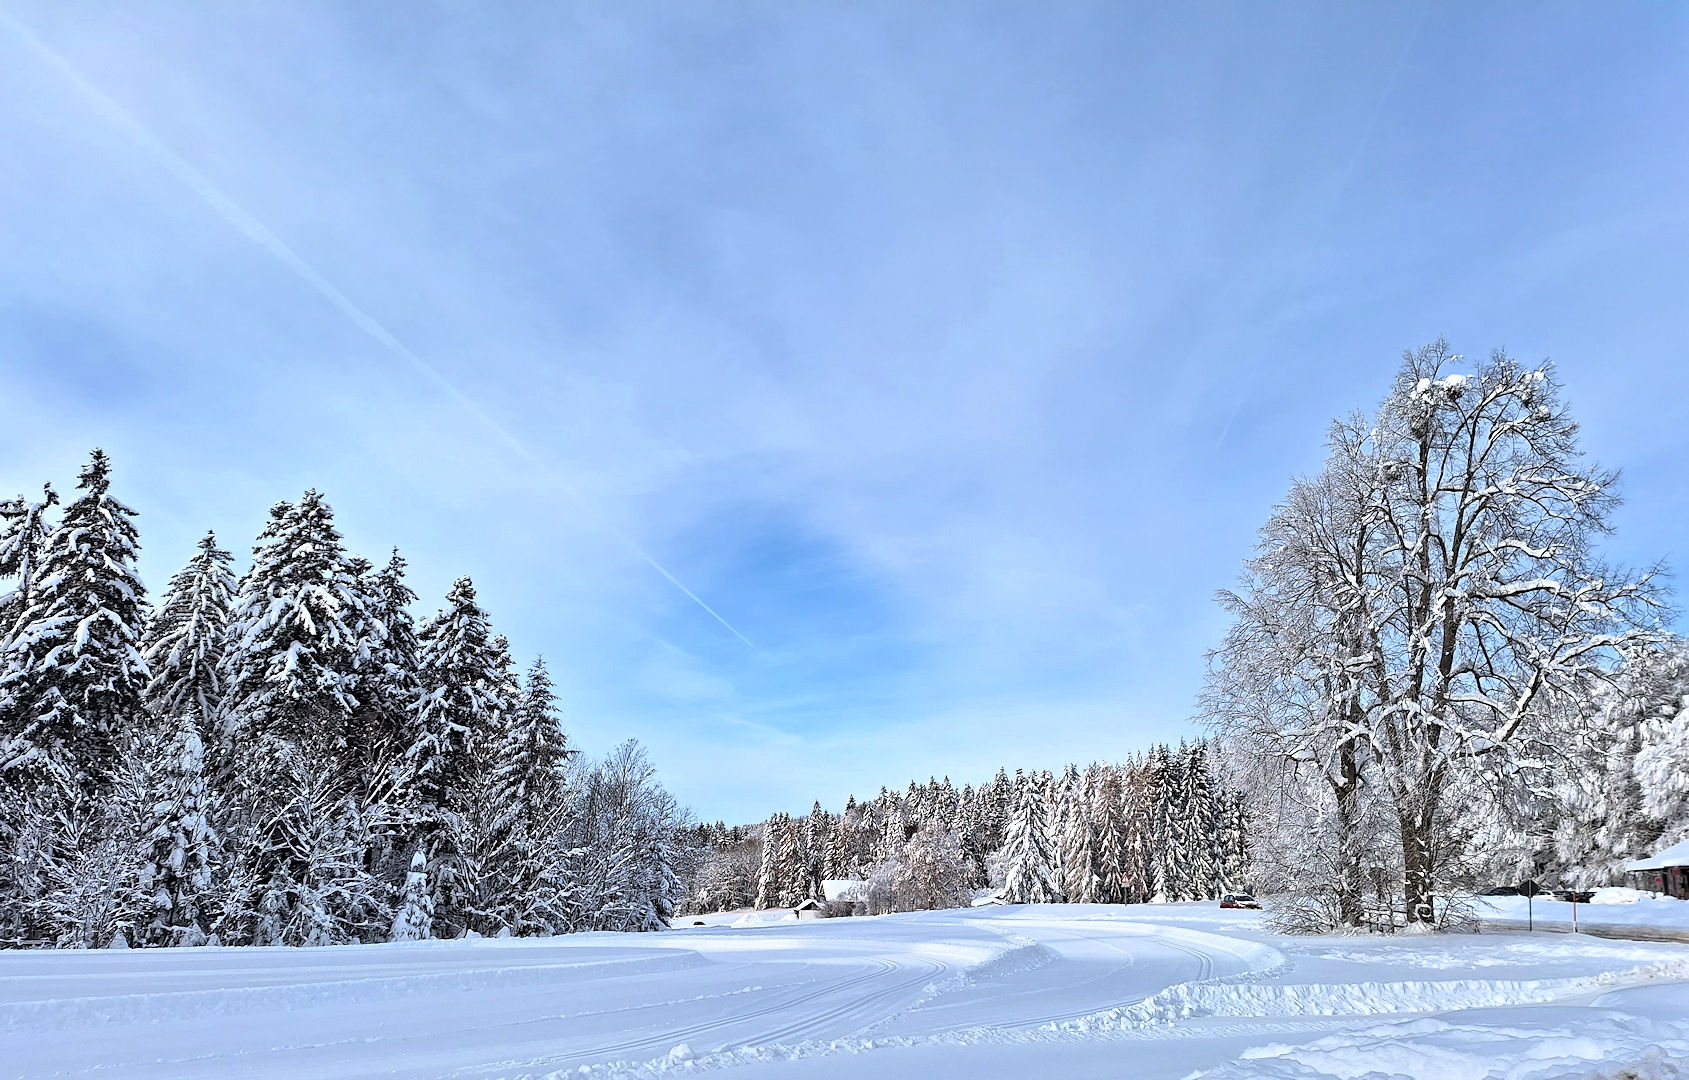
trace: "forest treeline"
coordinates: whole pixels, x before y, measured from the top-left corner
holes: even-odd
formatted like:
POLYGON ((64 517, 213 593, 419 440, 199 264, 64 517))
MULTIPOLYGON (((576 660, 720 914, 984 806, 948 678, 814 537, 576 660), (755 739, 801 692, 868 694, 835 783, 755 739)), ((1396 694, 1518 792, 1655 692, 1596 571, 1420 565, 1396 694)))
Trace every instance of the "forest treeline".
POLYGON ((455 581, 438 613, 418 623, 399 554, 380 566, 346 551, 329 506, 315 490, 272 508, 243 574, 210 533, 154 605, 136 574, 136 514, 113 495, 110 459, 96 449, 67 502, 48 484, 42 498, 0 502, 0 945, 322 944, 483 934, 543 934, 585 929, 655 929, 684 897, 676 846, 688 818, 659 784, 642 748, 627 742, 599 762, 583 762, 567 743, 546 666, 537 658, 519 678, 506 639, 494 632, 468 577, 455 581))
POLYGON ((947 777, 858 803, 853 796, 837 814, 815 804, 806 818, 777 814, 756 827, 729 829, 720 823, 701 832, 708 845, 699 866, 692 904, 699 911, 797 906, 810 899, 824 903, 826 881, 855 881, 855 901, 871 913, 956 907, 989 888, 1007 902, 1133 903, 1206 899, 1243 887, 1248 876, 1247 820, 1243 797, 1215 775, 1210 744, 1200 739, 1174 750, 1164 745, 1122 764, 1069 765, 1058 774, 1000 770, 989 783, 957 789, 947 777))

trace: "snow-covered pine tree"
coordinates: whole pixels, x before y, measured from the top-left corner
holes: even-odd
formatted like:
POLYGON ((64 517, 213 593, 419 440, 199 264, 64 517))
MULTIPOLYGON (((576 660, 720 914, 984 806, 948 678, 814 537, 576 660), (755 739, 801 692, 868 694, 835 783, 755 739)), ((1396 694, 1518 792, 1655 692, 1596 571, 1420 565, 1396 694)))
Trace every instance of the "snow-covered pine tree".
POLYGON ((358 699, 352 722, 361 731, 369 753, 369 772, 360 786, 365 802, 383 803, 392 798, 403 755, 413 743, 421 696, 416 626, 409 607, 417 598, 405 581, 406 562, 395 548, 386 564, 365 583, 366 637, 360 671, 358 699))
POLYGON ((51 530, 49 512, 60 501, 51 484, 46 484, 42 501, 36 502, 21 496, 14 499, 0 500, 0 583, 11 582, 0 594, 0 656, 19 617, 33 603, 34 585, 51 530))
POLYGON ((97 448, 79 477, 80 495, 70 503, 49 535, 34 577, 29 603, 19 613, 0 662, 0 703, 7 713, 0 721, 0 736, 6 744, 5 772, 23 769, 38 780, 51 779, 91 795, 110 787, 120 747, 125 749, 140 715, 148 673, 139 648, 145 615, 145 591, 134 569, 138 546, 133 511, 110 495, 110 460, 97 448))
POLYGON ((238 584, 223 662, 227 691, 222 738, 232 743, 238 739, 248 752, 271 753, 266 740, 278 740, 308 752, 320 767, 338 764, 349 716, 356 705, 359 660, 363 645, 361 593, 333 520, 333 512, 318 492, 309 489, 297 504, 278 502, 253 549, 253 564, 238 584))
POLYGON ((32 605, 36 575, 52 527, 47 513, 59 500, 49 483, 39 503, 23 497, 0 501, 0 945, 36 939, 43 931, 32 923, 30 913, 40 896, 42 878, 51 850, 50 812, 27 765, 34 756, 32 743, 24 737, 30 717, 17 698, 27 687, 22 657, 13 655, 9 645, 21 614, 32 605))
POLYGON ((466 576, 455 581, 446 599, 446 606, 419 634, 418 674, 424 691, 416 721, 416 736, 402 759, 400 789, 417 816, 434 883, 436 931, 453 937, 465 928, 479 884, 464 841, 465 815, 481 785, 484 760, 480 749, 498 733, 504 690, 504 675, 490 637, 486 612, 478 606, 472 581, 466 576))
POLYGON ((1090 817, 1095 830, 1096 846, 1095 868, 1097 881, 1097 902, 1117 904, 1129 902, 1127 859, 1127 841, 1124 825, 1124 796, 1119 769, 1105 764, 1099 771, 1090 798, 1090 817))
POLYGON ((573 752, 558 718, 553 684, 542 658, 536 658, 528 673, 521 699, 501 730, 499 750, 494 755, 487 797, 497 812, 493 828, 496 849, 494 863, 487 868, 504 924, 518 934, 540 932, 544 926, 523 919, 531 895, 554 868, 549 862, 556 854, 555 836, 562 824, 566 771, 573 752))
POLYGON ((390 929, 390 939, 394 941, 426 940, 432 936, 433 901, 429 888, 426 855, 419 847, 414 853, 406 877, 401 904, 390 929))
POLYGON ((214 826, 214 794, 207 782, 196 695, 191 694, 171 713, 171 730, 160 761, 148 771, 150 799, 143 825, 146 853, 140 873, 139 890, 150 906, 150 917, 137 929, 142 943, 165 946, 187 946, 205 943, 213 894, 213 874, 220 844, 214 826))
POLYGON ((1220 890, 1224 859, 1220 843, 1217 795, 1210 773, 1206 741, 1199 740, 1182 749, 1180 805, 1182 812, 1178 830, 1184 855, 1181 861, 1182 894, 1184 899, 1198 900, 1215 898, 1220 890))
POLYGON ((1166 744, 1157 746, 1151 753, 1147 775, 1154 806, 1152 850, 1153 856, 1152 902, 1172 902, 1186 899, 1184 889, 1187 854, 1183 848, 1183 828, 1184 808, 1180 801, 1182 785, 1177 762, 1166 744))
POLYGON ((781 830, 777 873, 780 884, 780 907, 796 907, 809 897, 810 893, 806 859, 803 849, 803 833, 798 824, 788 816, 781 823, 781 830))
POLYGON ((1137 757, 1127 769, 1123 780, 1122 823, 1126 844, 1122 873, 1123 892, 1127 903, 1147 903, 1152 901, 1157 891, 1156 809, 1157 799, 1152 765, 1141 757, 1137 757))
POLYGON ((486 613, 478 606, 472 581, 466 577, 457 579, 446 597, 446 607, 425 625, 420 635, 418 668, 423 690, 415 738, 403 757, 404 789, 425 812, 461 810, 469 790, 469 782, 478 764, 473 752, 475 740, 496 729, 500 706, 503 675, 492 647, 486 613))
POLYGON ((754 906, 756 910, 764 910, 777 906, 781 901, 783 889, 779 876, 781 839, 782 835, 781 819, 784 815, 776 813, 764 823, 762 831, 762 856, 754 906))
MULTIPOLYGON (((229 553, 219 548, 213 532, 207 532, 187 565, 170 580, 162 602, 149 621, 143 647, 151 678, 146 688, 146 702, 155 714, 172 720, 190 707, 203 722, 211 720, 222 701, 221 665, 236 584, 229 553)), ((166 732, 175 725, 165 724, 166 732)))
POLYGON ((1222 877, 1218 888, 1221 893, 1250 890, 1250 858, 1248 832, 1249 822, 1246 798, 1242 792, 1234 791, 1224 797, 1221 836, 1222 859, 1221 864, 1222 877))
POLYGON ((504 732, 503 745, 496 758, 495 773, 502 800, 514 817, 513 826, 518 826, 531 838, 544 834, 562 803, 564 779, 569 761, 574 755, 558 716, 554 685, 543 659, 537 656, 528 673, 521 697, 504 732))
POLYGON ((1003 855, 1005 870, 1003 898, 1010 903, 1047 903, 1057 901, 1058 894, 1054 880, 1055 855, 1049 838, 1045 806, 1046 800, 1040 776, 1035 774, 1018 785, 1019 792, 1014 812, 1009 821, 1003 855))
POLYGON ((805 825, 804 855, 806 884, 806 896, 824 899, 822 883, 827 876, 828 853, 832 831, 831 818, 816 799, 805 825))
POLYGON ((1067 902, 1083 902, 1079 895, 1087 886, 1086 879, 1091 875, 1089 826, 1082 803, 1081 780, 1076 767, 1071 764, 1065 767, 1055 784, 1051 804, 1050 831, 1054 845, 1056 890, 1061 899, 1067 902))

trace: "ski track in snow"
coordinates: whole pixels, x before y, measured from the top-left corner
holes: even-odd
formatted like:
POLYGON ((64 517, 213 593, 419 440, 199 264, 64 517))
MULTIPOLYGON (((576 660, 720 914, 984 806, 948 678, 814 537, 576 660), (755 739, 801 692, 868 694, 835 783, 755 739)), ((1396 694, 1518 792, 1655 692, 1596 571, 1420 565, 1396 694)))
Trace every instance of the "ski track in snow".
MULTIPOLYGON (((1457 1009, 1531 1015, 1527 1027, 1552 1011, 1611 1018, 1634 991, 1689 979, 1689 946, 1499 935, 1428 939, 1280 940, 1261 931, 1257 917, 1198 904, 1132 908, 1042 907, 981 909, 796 924, 771 914, 645 937, 595 934, 535 941, 434 942, 310 950, 222 949, 0 954, 0 1077, 450 1077, 459 1080, 643 1076, 726 1070, 803 1075, 806 1063, 868 1053, 886 1076, 913 1075, 912 1054, 961 1053, 968 1048, 1036 1048, 1041 1060, 1121 1041, 1189 1047, 1206 1068, 1232 1039, 1281 1039, 1259 1051, 1263 1065, 1289 1076, 1365 1057, 1359 1047, 1378 1045, 1410 1062, 1489 1043, 1475 1028, 1415 1027, 1413 1021, 1457 1009)), ((1667 1018, 1656 1028, 1603 1020, 1614 1045, 1635 1056, 1641 1030, 1667 1041, 1689 1037, 1667 1018)))

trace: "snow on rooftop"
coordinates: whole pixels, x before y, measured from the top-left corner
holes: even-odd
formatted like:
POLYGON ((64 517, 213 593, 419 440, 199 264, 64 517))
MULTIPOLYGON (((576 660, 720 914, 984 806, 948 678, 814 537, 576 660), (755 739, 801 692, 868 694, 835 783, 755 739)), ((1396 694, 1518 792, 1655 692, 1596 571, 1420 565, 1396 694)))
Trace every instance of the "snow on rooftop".
POLYGON ((1626 865, 1626 870, 1631 872, 1657 870, 1677 866, 1689 866, 1689 838, 1656 853, 1648 858, 1631 862, 1626 865))

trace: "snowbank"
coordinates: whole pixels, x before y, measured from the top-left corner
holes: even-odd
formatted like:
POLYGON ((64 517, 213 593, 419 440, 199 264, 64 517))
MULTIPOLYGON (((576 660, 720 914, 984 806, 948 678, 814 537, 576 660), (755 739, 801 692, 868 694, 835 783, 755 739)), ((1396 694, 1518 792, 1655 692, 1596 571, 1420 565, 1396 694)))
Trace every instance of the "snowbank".
POLYGON ((1202 1080, 1394 1080, 1401 1078, 1448 1080, 1682 1080, 1689 1077, 1689 1025, 1655 1021, 1619 1013, 1592 1011, 1587 1015, 1545 1017, 1518 1013, 1507 1022, 1462 1018, 1424 1019, 1332 1035, 1304 1045, 1269 1045, 1246 1050, 1237 1061, 1195 1075, 1202 1080))

